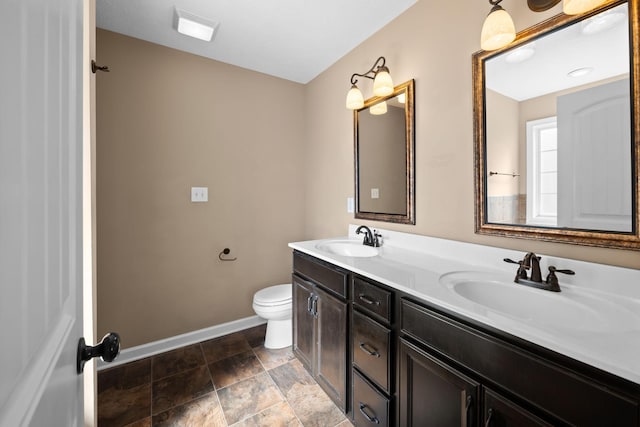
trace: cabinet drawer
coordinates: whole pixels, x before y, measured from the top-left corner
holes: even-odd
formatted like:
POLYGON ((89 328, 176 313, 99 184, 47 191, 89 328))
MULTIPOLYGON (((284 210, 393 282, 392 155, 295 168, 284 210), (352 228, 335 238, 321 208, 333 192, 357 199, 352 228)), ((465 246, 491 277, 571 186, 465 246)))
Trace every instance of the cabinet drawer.
POLYGON ((488 379, 549 415, 570 424, 586 426, 622 425, 639 426, 640 405, 632 398, 574 369, 588 369, 578 362, 566 360, 567 367, 544 359, 531 351, 519 348, 503 340, 474 329, 455 320, 414 303, 403 299, 401 303, 401 327, 403 333, 420 341, 425 345, 450 358, 476 374, 488 379))
POLYGON ((387 392, 389 392, 391 370, 389 365, 390 361, 389 353, 390 343, 390 330, 364 315, 354 310, 353 313, 353 363, 366 375, 379 386, 387 392))
POLYGON ((354 277, 353 282, 353 298, 354 304, 376 315, 389 322, 391 317, 391 292, 385 290, 374 284, 357 277, 354 277))
POLYGON ((331 291, 344 298, 347 298, 348 273, 342 270, 337 267, 314 258, 294 251, 293 262, 293 270, 300 275, 331 291))
POLYGON ((389 400, 366 381, 355 369, 353 372, 353 404, 354 424, 359 427, 366 426, 389 426, 389 400))

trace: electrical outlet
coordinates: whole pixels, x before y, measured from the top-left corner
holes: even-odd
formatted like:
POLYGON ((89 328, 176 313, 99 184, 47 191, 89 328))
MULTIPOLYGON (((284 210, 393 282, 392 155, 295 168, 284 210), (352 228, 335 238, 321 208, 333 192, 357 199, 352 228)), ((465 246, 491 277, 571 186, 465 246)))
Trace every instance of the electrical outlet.
POLYGON ((208 202, 208 187, 191 187, 191 201, 194 202, 208 202))
POLYGON ((379 189, 377 188, 371 188, 371 198, 374 199, 378 199, 380 197, 379 194, 379 189))

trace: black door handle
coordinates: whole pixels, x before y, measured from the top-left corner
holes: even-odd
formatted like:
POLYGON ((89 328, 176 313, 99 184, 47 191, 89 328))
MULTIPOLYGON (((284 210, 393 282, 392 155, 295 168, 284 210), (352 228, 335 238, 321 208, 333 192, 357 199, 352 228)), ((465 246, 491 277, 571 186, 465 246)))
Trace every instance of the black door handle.
POLYGON ((104 336, 101 342, 95 346, 86 346, 84 338, 80 338, 77 350, 77 373, 81 374, 84 368, 85 362, 95 357, 101 357, 104 362, 111 362, 118 356, 120 349, 120 338, 117 333, 111 332, 104 336))

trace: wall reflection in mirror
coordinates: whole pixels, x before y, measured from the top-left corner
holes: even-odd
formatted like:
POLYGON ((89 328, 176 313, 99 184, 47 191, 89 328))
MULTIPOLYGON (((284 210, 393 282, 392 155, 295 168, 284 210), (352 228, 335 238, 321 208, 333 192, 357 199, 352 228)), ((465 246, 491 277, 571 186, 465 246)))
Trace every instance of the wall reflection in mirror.
POLYGON ((413 186, 413 80, 395 87, 393 94, 383 97, 375 97, 366 101, 363 108, 354 112, 355 162, 356 218, 402 223, 414 223, 413 186))
POLYGON ((485 60, 486 151, 486 205, 488 222, 578 229, 632 232, 633 210, 628 5, 624 3, 610 9, 485 60))

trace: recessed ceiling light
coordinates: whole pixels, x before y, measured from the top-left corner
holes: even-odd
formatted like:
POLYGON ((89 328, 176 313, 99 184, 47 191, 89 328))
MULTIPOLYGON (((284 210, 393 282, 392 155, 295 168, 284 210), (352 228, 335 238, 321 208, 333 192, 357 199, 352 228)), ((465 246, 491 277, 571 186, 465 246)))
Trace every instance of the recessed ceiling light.
POLYGON ((614 9, 607 12, 602 13, 584 21, 582 28, 582 33, 588 35, 595 34, 609 29, 626 20, 627 16, 624 9, 618 10, 619 9, 614 9))
POLYGON ((523 62, 532 57, 535 53, 535 43, 530 43, 514 50, 507 54, 505 61, 509 63, 516 63, 523 62))
POLYGON ((218 23, 209 20, 188 12, 175 8, 177 19, 176 29, 179 33, 205 41, 211 41, 215 31, 217 29, 218 23))
POLYGON ((582 67, 584 68, 579 68, 571 71, 566 75, 569 77, 577 78, 588 74, 593 71, 593 67, 582 67))

